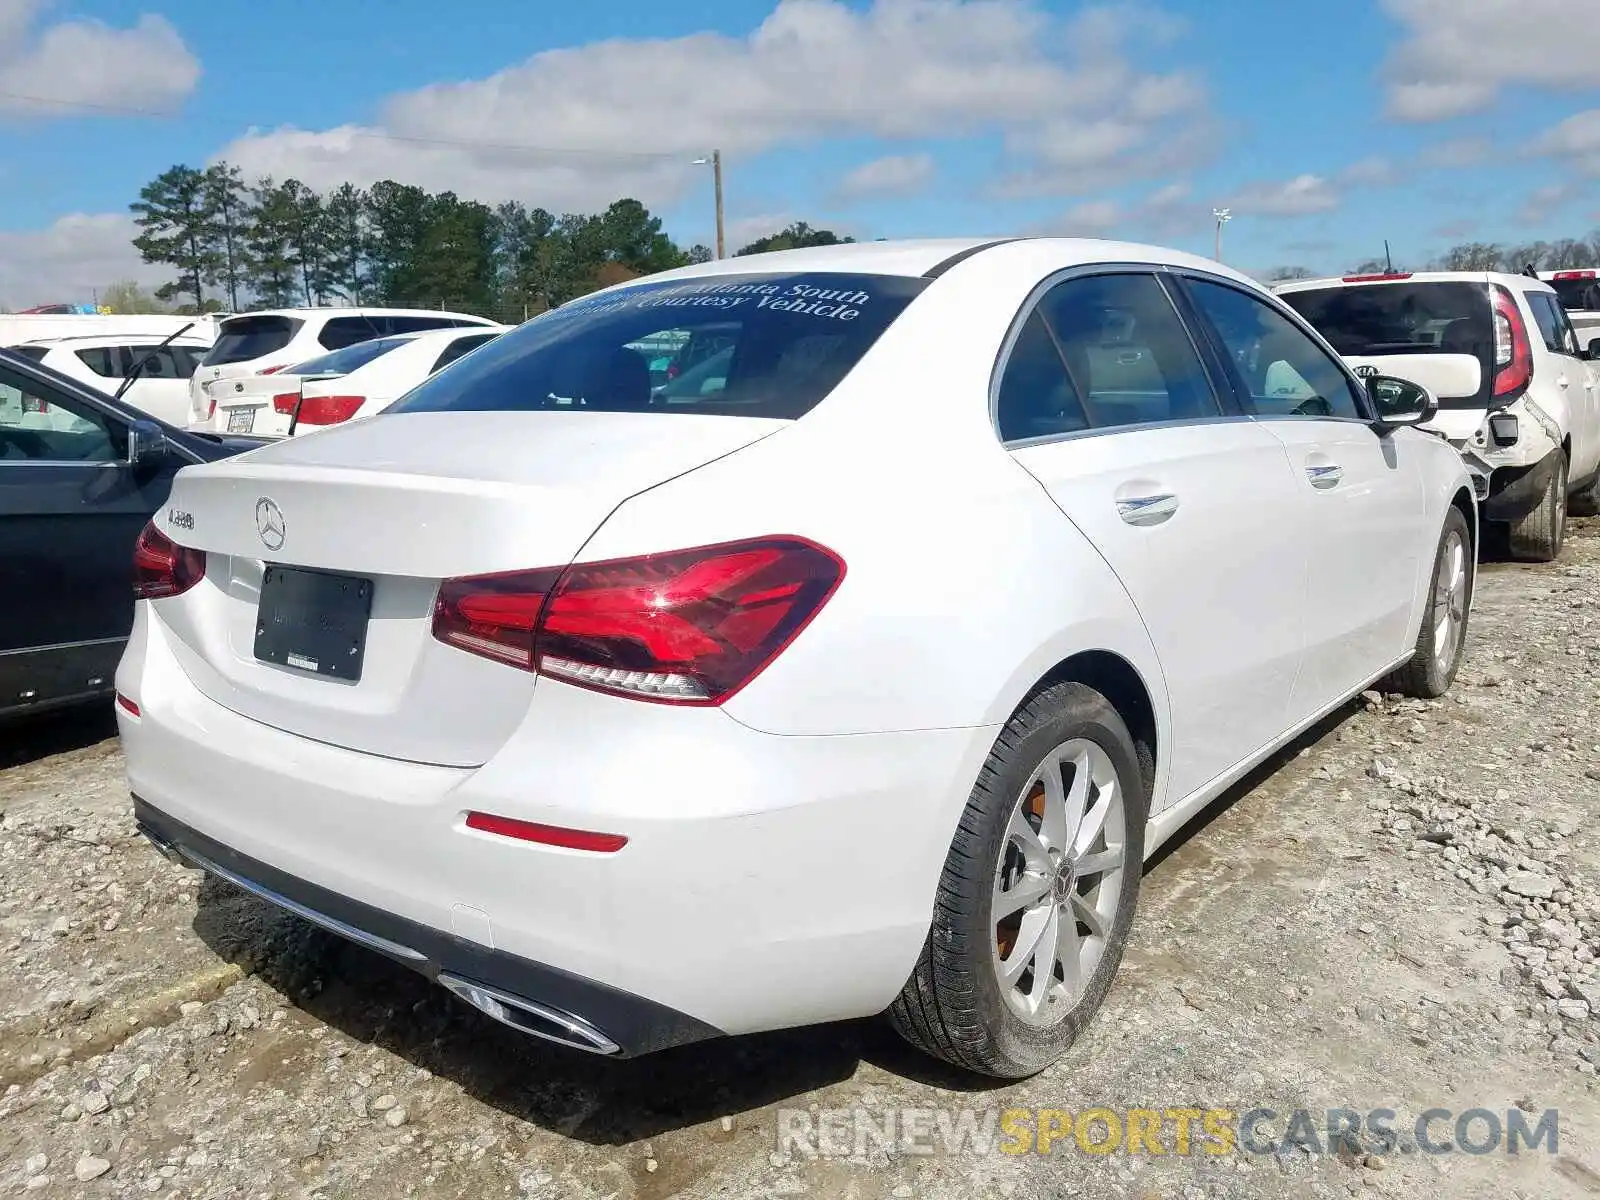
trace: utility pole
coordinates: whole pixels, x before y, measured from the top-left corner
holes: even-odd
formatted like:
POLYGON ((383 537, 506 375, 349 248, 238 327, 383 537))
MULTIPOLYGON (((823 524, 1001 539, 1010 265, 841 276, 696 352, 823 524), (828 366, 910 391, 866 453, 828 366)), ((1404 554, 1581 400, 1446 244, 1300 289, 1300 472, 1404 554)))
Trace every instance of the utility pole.
POLYGON ((1224 224, 1231 219, 1231 209, 1225 208, 1218 208, 1213 210, 1213 215, 1216 221, 1215 240, 1215 250, 1214 257, 1218 262, 1222 262, 1222 251, 1223 229, 1224 224))
POLYGON ((721 153, 719 149, 713 151, 709 158, 702 157, 694 160, 694 165, 710 165, 713 171, 715 212, 715 257, 720 260, 725 257, 723 182, 721 153))

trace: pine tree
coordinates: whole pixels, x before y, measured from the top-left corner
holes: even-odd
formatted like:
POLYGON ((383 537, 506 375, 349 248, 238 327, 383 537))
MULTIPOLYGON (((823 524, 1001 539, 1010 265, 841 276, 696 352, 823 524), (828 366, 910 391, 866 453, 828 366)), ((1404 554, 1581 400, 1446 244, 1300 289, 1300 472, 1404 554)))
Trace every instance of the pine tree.
POLYGON ((207 281, 226 286, 231 311, 239 311, 240 287, 249 280, 250 265, 245 247, 246 231, 249 221, 248 202, 240 170, 224 162, 220 162, 208 168, 204 175, 204 192, 205 202, 215 221, 215 238, 219 261, 207 281))
POLYGON ((368 233, 366 225, 367 193, 346 182, 326 196, 322 211, 325 235, 323 239, 325 273, 329 290, 356 304, 361 304, 368 287, 368 233))
POLYGON ((298 297, 300 266, 297 253, 296 235, 299 215, 293 198, 268 176, 258 181, 252 192, 252 208, 246 243, 254 268, 254 288, 262 306, 274 308, 294 306, 298 297))
POLYGON ((218 252, 215 217, 205 173, 181 164, 173 166, 141 189, 139 199, 129 206, 141 231, 132 241, 146 263, 170 265, 180 277, 161 286, 156 293, 159 299, 170 301, 183 294, 193 296, 193 312, 207 311, 204 283, 216 273, 224 257, 218 252))

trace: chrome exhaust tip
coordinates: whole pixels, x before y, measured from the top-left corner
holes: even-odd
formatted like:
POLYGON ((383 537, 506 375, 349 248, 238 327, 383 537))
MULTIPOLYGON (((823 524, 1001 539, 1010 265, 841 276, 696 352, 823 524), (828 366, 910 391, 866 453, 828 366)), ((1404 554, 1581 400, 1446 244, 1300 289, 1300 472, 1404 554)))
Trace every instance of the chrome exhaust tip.
POLYGON ((437 982, 468 1004, 494 1019, 520 1032, 591 1053, 616 1056, 621 1047, 586 1021, 572 1014, 446 973, 437 976, 437 982))

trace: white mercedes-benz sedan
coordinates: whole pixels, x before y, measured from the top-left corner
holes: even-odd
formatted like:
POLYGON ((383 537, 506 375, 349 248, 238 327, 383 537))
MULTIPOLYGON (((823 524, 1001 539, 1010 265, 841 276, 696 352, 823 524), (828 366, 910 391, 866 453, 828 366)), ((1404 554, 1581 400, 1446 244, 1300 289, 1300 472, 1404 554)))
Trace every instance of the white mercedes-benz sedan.
POLYGON ((1143 859, 1253 765, 1370 685, 1437 697, 1458 670, 1472 594, 1478 520, 1467 470, 1446 441, 1410 427, 1432 416, 1433 398, 1415 383, 1355 375, 1293 311, 1247 278, 1201 258, 1144 246, 1071 239, 860 243, 723 260, 633 281, 537 317, 435 375, 379 415, 180 473, 136 552, 136 627, 117 676, 119 718, 137 821, 160 849, 427 974, 478 1008, 523 1031, 602 1054, 630 1055, 711 1037, 882 1013, 914 1044, 974 1072, 1013 1078, 1041 1070, 1075 1040, 1107 992, 1131 930, 1143 859))

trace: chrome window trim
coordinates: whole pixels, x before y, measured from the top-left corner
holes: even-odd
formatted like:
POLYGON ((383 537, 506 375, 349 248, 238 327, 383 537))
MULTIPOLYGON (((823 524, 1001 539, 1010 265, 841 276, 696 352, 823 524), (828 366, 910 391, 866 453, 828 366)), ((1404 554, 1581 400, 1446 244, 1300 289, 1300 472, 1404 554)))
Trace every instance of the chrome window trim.
POLYGON ((1007 450, 1079 439, 1090 436, 1102 436, 1184 425, 1198 425, 1249 419, 1248 415, 1229 413, 1218 385, 1224 382, 1214 379, 1205 352, 1195 342, 1195 332, 1161 277, 1171 271, 1165 263, 1119 262, 1078 264, 1052 272, 1033 287, 1013 317, 991 373, 988 400, 988 410, 991 427, 999 444, 1007 450), (1175 318, 1184 332, 1218 409, 1217 416, 1124 425, 1091 426, 1086 429, 1023 439, 1007 439, 1002 435, 998 421, 998 393, 1012 353, 1023 328, 1038 306, 1043 296, 1060 284, 1073 280, 1105 275, 1148 275, 1162 290, 1175 318))

